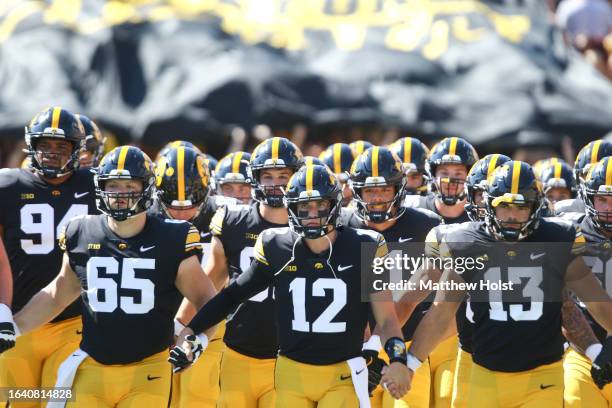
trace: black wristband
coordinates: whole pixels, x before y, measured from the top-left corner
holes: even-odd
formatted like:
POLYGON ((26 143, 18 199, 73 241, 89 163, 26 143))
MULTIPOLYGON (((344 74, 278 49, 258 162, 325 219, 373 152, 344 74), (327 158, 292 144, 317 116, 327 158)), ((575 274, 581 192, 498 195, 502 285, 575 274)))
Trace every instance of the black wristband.
POLYGON ((406 346, 404 342, 401 338, 397 337, 392 337, 387 340, 384 346, 384 350, 389 358, 389 363, 399 362, 405 365, 407 364, 407 351, 406 346))

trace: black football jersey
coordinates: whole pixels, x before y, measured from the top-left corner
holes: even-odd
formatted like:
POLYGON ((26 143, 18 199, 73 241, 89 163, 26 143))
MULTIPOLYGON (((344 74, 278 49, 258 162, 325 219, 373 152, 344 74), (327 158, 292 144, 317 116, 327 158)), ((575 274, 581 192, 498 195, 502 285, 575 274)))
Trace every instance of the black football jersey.
MULTIPOLYGON (((201 253, 198 255, 200 258, 202 266, 206 265, 210 253, 212 234, 210 231, 210 223, 215 213, 219 207, 226 205, 235 205, 236 203, 234 199, 218 196, 209 196, 206 202, 196 217, 191 222, 200 232, 201 253)), ((149 214, 160 217, 164 219, 168 218, 166 213, 160 206, 159 201, 156 199, 154 203, 148 211, 149 214)))
MULTIPOLYGON (((422 243, 418 247, 410 245, 411 256, 419 257, 425 252, 425 240, 431 230, 440 224, 441 218, 433 212, 425 209, 408 207, 403 209, 403 214, 397 218, 396 223, 391 227, 379 232, 388 244, 416 243, 422 243)), ((423 302, 416 307, 411 316, 402 329, 404 339, 407 341, 411 340, 415 330, 425 313, 429 308, 430 302, 423 302)), ((342 224, 354 228, 367 228, 359 217, 353 212, 343 211, 342 216, 342 224)), ((371 329, 374 325, 373 316, 370 316, 370 321, 371 329)))
POLYGON ((274 283, 279 345, 279 354, 303 363, 319 365, 333 364, 361 355, 364 331, 368 320, 369 302, 362 302, 362 268, 370 274, 373 257, 386 257, 388 250, 383 237, 377 232, 346 227, 339 230, 331 251, 315 254, 309 249, 304 240, 287 228, 270 229, 263 232, 255 249, 255 256, 258 265, 255 273, 266 275, 268 280, 274 283), (365 243, 372 244, 372 256, 356 256, 356 249, 365 243))
POLYGON ((460 216, 452 218, 450 217, 446 217, 439 213, 439 212, 435 205, 435 195, 431 193, 425 196, 412 195, 406 196, 403 206, 410 208, 423 208, 433 212, 439 215, 443 220, 445 224, 450 224, 461 223, 470 221, 468 214, 464 211, 460 216))
MULTIPOLYGON (((607 293, 612 293, 612 244, 611 240, 599 232, 590 218, 583 214, 572 213, 572 215, 577 215, 577 223, 586 241, 585 249, 582 255, 585 262, 591 269, 593 273, 600 281, 607 293)), ((597 322, 590 314, 582 302, 578 302, 599 341, 603 343, 607 335, 607 331, 597 323, 597 322)))
MULTIPOLYGON (((4 229, 4 242, 12 270, 14 291, 12 307, 13 313, 17 313, 38 292, 53 280, 60 271, 62 262, 62 253, 57 244, 59 235, 63 228, 70 219, 76 216, 98 213, 95 200, 95 193, 92 173, 85 169, 75 171, 72 176, 60 185, 52 186, 28 169, 2 169, 0 173, 0 223, 4 229)), ((80 300, 72 304, 52 321, 60 321, 80 315, 80 300)))
POLYGON ((95 215, 75 219, 68 223, 62 243, 68 255, 71 267, 81 282, 83 306, 83 333, 80 347, 98 362, 105 364, 126 364, 136 362, 168 348, 173 343, 174 325, 173 320, 183 297, 175 285, 180 262, 195 254, 199 246, 199 233, 189 222, 166 220, 148 215, 144 229, 132 238, 120 238, 107 226, 107 215, 95 215))
POLYGON ((480 282, 515 282, 516 287, 511 292, 517 294, 523 298, 506 300, 510 294, 503 290, 491 290, 469 291, 472 300, 470 304, 473 314, 472 356, 474 362, 490 370, 506 372, 516 372, 529 370, 544 364, 548 364, 561 360, 564 340, 561 331, 561 293, 565 285, 565 272, 576 250, 585 239, 571 225, 558 219, 541 219, 537 228, 529 237, 517 244, 494 240, 482 222, 464 224, 446 234, 440 248, 441 256, 478 258, 485 255, 484 268, 467 270, 461 274, 463 279, 480 287, 480 282), (488 301, 482 300, 483 293, 488 301))
MULTIPOLYGON (((242 354, 256 358, 265 359, 276 358, 278 347, 274 314, 274 304, 273 291, 271 287, 257 294, 243 304, 231 315, 227 318, 226 331, 223 339, 227 346, 242 354)), ((249 205, 224 206, 217 211, 212 220, 210 226, 211 233, 221 240, 228 262, 228 268, 230 275, 230 282, 234 281, 242 272, 248 269, 253 259, 253 251, 255 243, 260 233, 265 229, 285 226, 271 223, 262 218, 259 212, 259 204, 249 205)))

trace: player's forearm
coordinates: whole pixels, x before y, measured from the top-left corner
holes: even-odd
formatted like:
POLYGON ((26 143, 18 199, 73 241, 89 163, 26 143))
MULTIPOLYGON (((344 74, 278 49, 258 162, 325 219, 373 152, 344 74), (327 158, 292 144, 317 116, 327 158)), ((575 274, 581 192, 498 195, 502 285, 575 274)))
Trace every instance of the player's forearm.
POLYGON ((26 305, 23 309, 14 316, 14 320, 22 334, 29 332, 48 322, 61 313, 64 308, 70 303, 64 304, 55 299, 49 289, 45 288, 36 294, 26 305))
POLYGON ((12 303, 13 288, 13 284, 12 273, 9 261, 2 242, 0 242, 0 303, 5 304, 10 307, 12 303))
POLYGON ((572 343, 583 355, 588 347, 599 342, 586 318, 572 299, 568 298, 564 300, 562 307, 562 322, 564 334, 568 341, 572 343))
POLYGON ((415 332, 409 351, 421 361, 424 361, 437 345, 446 338, 448 337, 449 327, 453 324, 455 313, 457 308, 447 302, 441 302, 439 303, 434 303, 419 324, 415 332))
POLYGON ((10 307, 12 303, 13 288, 13 284, 11 271, 9 266, 8 265, 0 265, 0 303, 5 304, 10 307))
POLYGON ((237 307, 241 303, 240 299, 237 299, 231 294, 233 285, 230 285, 228 288, 224 289, 201 308, 195 315, 187 325, 194 333, 198 334, 206 331, 210 329, 220 322, 237 307))

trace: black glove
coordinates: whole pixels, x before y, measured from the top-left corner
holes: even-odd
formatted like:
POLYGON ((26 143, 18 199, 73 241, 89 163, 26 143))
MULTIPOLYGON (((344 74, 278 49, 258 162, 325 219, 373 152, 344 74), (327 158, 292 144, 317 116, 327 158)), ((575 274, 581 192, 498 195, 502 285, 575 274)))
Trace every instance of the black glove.
POLYGON ((202 343, 199 338, 194 335, 189 335, 184 339, 191 344, 191 348, 192 358, 191 360, 188 358, 187 353, 181 346, 176 346, 172 348, 170 352, 170 356, 167 360, 174 366, 173 371, 175 373, 179 372, 187 368, 191 365, 195 363, 205 349, 202 343))
POLYGON ((612 336, 608 336, 603 345, 602 349, 592 364, 591 374, 595 384, 601 389, 602 389, 612 381, 612 336))
POLYGON ((15 346, 16 337, 15 328, 13 322, 0 322, 0 353, 1 353, 15 346))
POLYGON ((362 349, 362 356, 365 358, 368 370, 368 391, 370 396, 372 396, 372 393, 380 383, 382 376, 382 372, 383 368, 388 365, 385 362, 385 361, 379 358, 379 352, 375 350, 367 349, 362 349))

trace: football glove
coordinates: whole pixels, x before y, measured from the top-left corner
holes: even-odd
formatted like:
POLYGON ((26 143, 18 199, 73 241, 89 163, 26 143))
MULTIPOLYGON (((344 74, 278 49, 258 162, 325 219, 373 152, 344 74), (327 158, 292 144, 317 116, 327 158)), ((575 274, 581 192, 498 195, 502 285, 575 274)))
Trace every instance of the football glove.
POLYGON ((596 385, 602 390, 608 383, 612 382, 612 336, 608 336, 604 342, 602 349, 595 359, 592 364, 591 373, 593 379, 596 385))
POLYGON ((0 304, 0 353, 1 353, 15 346, 16 339, 17 335, 17 331, 16 326, 13 321, 11 309, 5 304, 0 304))
POLYGON ((362 355, 366 361, 366 363, 368 370, 368 391, 371 397, 373 392, 380 383, 382 376, 383 368, 387 366, 384 360, 379 358, 379 352, 382 348, 382 344, 378 335, 372 335, 366 343, 363 344, 362 355))
POLYGON ((184 339, 190 344, 192 357, 190 360, 188 356, 187 351, 178 345, 172 348, 168 360, 174 367, 172 372, 177 373, 187 368, 196 362, 207 346, 208 344, 208 340, 206 335, 194 336, 196 335, 189 335, 184 339))

